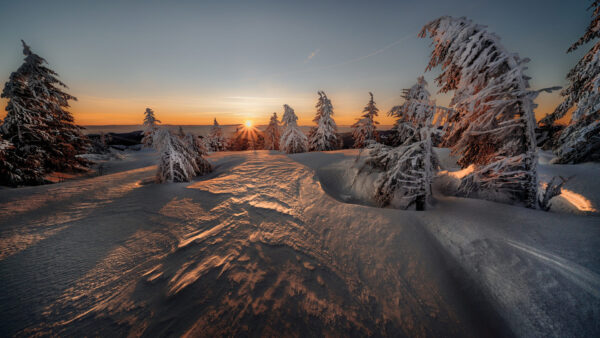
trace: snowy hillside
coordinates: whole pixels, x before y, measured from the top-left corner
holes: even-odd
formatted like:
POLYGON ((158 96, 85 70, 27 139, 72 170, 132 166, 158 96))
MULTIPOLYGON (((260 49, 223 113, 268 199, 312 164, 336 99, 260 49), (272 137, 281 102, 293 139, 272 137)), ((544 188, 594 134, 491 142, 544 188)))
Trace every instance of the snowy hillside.
MULTIPOLYGON (((130 152, 125 159, 105 162, 107 175, 46 186, 0 190, 0 336, 43 334, 76 335, 284 335, 495 336, 597 336, 600 332, 597 319, 600 314, 600 213, 600 184, 596 177, 599 164, 549 165, 540 156, 541 181, 553 175, 577 175, 565 185, 570 195, 554 199, 557 212, 545 212, 480 200, 446 197, 436 190, 434 206, 425 212, 373 208, 366 199, 368 186, 352 187, 351 168, 358 150, 348 150, 325 153, 284 154, 267 151, 223 152, 210 155, 215 171, 190 183, 152 184, 157 154, 150 151, 130 152)), ((436 150, 452 176, 453 162, 444 149, 436 150)))

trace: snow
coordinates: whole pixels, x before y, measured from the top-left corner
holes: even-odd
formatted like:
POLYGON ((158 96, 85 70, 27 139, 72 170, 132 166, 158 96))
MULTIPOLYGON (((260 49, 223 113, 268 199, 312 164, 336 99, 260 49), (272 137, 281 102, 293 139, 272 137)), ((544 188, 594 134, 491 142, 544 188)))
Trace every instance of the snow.
MULTIPOLYGON (((597 336, 600 332, 597 321, 600 309, 600 214, 596 212, 578 213, 565 209, 547 212, 474 199, 445 196, 434 188, 435 205, 423 212, 371 207, 367 200, 352 195, 352 167, 359 150, 289 154, 272 151, 218 152, 207 157, 215 171, 186 183, 152 184, 158 153, 146 150, 125 153, 125 160, 107 160, 107 175, 43 186, 0 190, 0 336, 45 334, 62 335, 267 335, 510 336, 597 336)), ((554 175, 576 175, 564 187, 587 198, 596 210, 600 207, 600 183, 594 181, 600 164, 552 165, 540 161, 540 182, 554 175)), ((435 149, 442 165, 451 172, 458 168, 446 149, 435 149)), ((356 191, 368 192, 368 184, 356 191)))

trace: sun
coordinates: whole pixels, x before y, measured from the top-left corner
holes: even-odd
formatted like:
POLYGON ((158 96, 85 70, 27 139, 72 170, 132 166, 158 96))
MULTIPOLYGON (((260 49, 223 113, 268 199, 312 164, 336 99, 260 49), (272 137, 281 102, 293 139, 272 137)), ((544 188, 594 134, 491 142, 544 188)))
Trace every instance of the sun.
POLYGON ((252 121, 249 121, 249 120, 245 122, 245 126, 248 128, 252 126, 252 121))

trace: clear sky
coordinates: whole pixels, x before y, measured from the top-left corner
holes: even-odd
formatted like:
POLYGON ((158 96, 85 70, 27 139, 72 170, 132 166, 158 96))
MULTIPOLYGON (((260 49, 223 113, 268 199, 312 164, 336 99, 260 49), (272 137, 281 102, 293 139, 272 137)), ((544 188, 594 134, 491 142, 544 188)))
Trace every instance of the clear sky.
MULTIPOLYGON (((442 15, 467 16, 498 34, 508 49, 531 59, 528 73, 534 89, 566 84, 565 75, 589 47, 567 55, 565 50, 581 36, 590 20, 587 0, 479 0, 311 1, 229 1, 58 1, 0 0, 0 79, 3 83, 23 61, 20 39, 24 39, 36 53, 45 58, 79 100, 73 103, 71 110, 78 124, 140 124, 145 107, 152 107, 164 124, 209 124, 215 116, 224 124, 242 123, 247 120, 266 124, 272 111, 281 112, 283 103, 291 105, 299 115, 301 124, 311 124, 318 90, 324 90, 333 102, 337 124, 352 124, 368 100, 368 91, 372 91, 381 112, 379 122, 390 125, 393 121, 385 114, 393 105, 401 103, 400 90, 411 86, 424 71, 431 49, 429 39, 418 39, 417 33, 425 23, 442 15)), ((540 94, 537 112, 538 117, 552 110, 560 100, 559 94, 540 94)), ((431 93, 438 93, 433 80, 437 72, 425 73, 431 93)), ((449 95, 435 95, 439 105, 448 103, 449 95)))

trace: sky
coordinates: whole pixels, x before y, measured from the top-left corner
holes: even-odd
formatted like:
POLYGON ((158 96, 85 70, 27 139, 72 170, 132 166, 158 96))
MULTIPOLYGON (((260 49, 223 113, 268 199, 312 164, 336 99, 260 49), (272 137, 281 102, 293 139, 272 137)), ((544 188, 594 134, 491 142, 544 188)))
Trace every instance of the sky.
MULTIPOLYGON (((424 73, 431 50, 431 40, 418 38, 417 34, 424 24, 442 15, 466 16, 499 35, 507 49, 531 60, 528 71, 533 89, 567 85, 565 74, 590 47, 586 46, 568 55, 566 49, 581 36, 590 21, 587 0, 479 0, 311 1, 232 1, 228 0, 202 1, 31 1, 0 0, 0 80, 4 83, 23 61, 20 39, 24 39, 36 53, 45 58, 78 100, 70 105, 77 124, 86 125, 141 124, 145 107, 152 107, 163 124, 209 124, 215 116, 221 124, 243 123, 248 120, 256 124, 266 124, 272 112, 283 113, 282 104, 288 104, 294 108, 302 125, 312 124, 318 90, 324 90, 333 103, 336 122, 340 125, 352 125, 369 99, 368 91, 372 91, 380 111, 379 122, 385 125, 394 123, 386 114, 392 106, 402 103, 401 91, 415 83, 417 77, 424 74, 430 90, 439 105, 448 105, 451 94, 440 95, 433 80, 440 70, 424 73)), ((538 118, 552 111, 562 98, 556 92, 538 96, 536 114, 538 118)))

